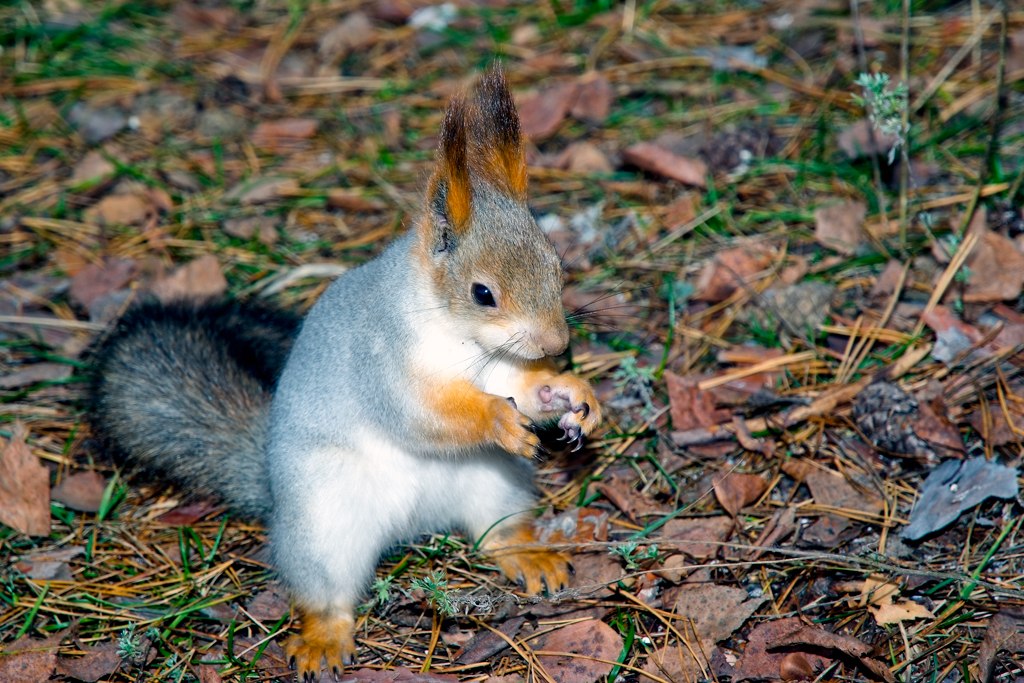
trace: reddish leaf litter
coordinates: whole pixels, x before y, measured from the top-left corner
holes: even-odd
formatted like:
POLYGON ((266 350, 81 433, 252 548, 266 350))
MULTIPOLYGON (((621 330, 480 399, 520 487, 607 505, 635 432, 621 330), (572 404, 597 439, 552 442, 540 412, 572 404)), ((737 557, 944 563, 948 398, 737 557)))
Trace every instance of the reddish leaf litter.
POLYGON ((565 264, 564 302, 574 331, 570 364, 593 383, 608 417, 602 430, 576 454, 549 442, 537 463, 542 502, 535 521, 542 540, 572 555, 571 586, 552 595, 525 595, 501 578, 472 542, 455 533, 416 539, 385 554, 356 622, 359 661, 340 680, 489 682, 1018 681, 1024 677, 1024 525, 1019 486, 1024 448, 1024 128, 1024 15, 989 3, 914 7, 909 18, 876 3, 449 3, 408 0, 128 3, 68 0, 0 5, 0 89, 0 682, 293 680, 282 644, 296 626, 286 592, 276 581, 263 527, 232 518, 222 504, 118 467, 82 417, 90 346, 133 302, 228 295, 306 310, 336 275, 373 257, 417 217, 446 102, 499 56, 523 118, 532 210, 565 264), (874 95, 856 84, 863 74, 891 77, 874 95), (899 89, 902 43, 909 49, 907 101, 899 89), (441 580, 437 595, 413 586, 441 580))

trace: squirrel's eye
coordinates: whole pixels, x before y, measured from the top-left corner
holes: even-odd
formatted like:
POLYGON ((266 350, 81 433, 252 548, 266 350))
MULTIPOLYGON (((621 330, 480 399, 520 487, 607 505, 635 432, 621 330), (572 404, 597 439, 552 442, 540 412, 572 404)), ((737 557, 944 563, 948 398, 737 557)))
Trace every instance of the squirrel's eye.
POLYGON ((496 303, 493 295, 489 288, 482 284, 478 283, 474 283, 471 288, 472 297, 475 303, 481 306, 496 307, 496 303))

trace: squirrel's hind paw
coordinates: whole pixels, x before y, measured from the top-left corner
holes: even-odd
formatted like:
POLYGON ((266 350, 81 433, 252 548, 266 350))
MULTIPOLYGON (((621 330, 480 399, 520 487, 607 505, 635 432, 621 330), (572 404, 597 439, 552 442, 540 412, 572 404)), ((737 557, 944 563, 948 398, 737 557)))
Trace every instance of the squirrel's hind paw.
POLYGON ((353 635, 354 621, 349 617, 330 617, 304 613, 301 634, 290 637, 285 646, 285 652, 290 663, 294 665, 299 679, 302 683, 310 683, 321 680, 323 671, 331 672, 336 680, 347 666, 354 664, 356 649, 353 635))

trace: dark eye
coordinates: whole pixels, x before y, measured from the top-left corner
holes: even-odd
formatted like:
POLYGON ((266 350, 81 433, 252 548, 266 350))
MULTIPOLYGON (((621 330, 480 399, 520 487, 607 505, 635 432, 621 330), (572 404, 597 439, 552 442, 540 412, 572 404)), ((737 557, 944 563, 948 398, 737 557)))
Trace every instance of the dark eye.
POLYGON ((472 297, 475 303, 481 306, 496 307, 496 303, 493 294, 487 286, 479 283, 474 283, 471 288, 472 297))

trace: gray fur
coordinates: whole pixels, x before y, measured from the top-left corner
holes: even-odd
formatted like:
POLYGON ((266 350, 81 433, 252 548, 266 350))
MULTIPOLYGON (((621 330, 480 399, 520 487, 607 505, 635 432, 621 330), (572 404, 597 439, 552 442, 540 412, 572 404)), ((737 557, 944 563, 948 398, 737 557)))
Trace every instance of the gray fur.
POLYGON ((270 511, 270 493, 264 452, 270 397, 275 380, 286 357, 298 325, 297 317, 269 309, 226 302, 180 302, 170 306, 149 302, 130 311, 92 352, 93 372, 89 398, 89 416, 94 434, 117 459, 177 483, 186 491, 212 495, 225 501, 236 514, 267 521, 270 511))

